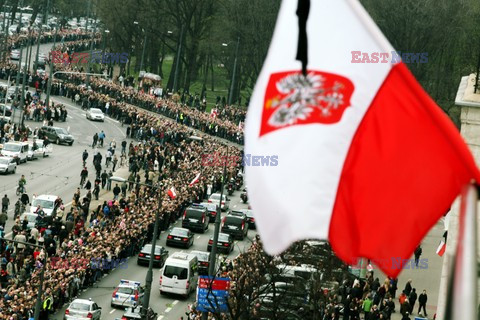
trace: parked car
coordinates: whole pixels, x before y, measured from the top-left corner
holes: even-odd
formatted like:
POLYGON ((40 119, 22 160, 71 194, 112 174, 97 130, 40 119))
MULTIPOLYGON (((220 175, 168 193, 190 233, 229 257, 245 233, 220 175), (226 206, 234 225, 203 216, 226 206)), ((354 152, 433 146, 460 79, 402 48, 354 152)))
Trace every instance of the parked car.
POLYGON ((166 244, 168 246, 183 246, 186 248, 188 248, 193 245, 194 240, 194 236, 192 232, 188 229, 175 227, 171 229, 167 237, 166 244))
POLYGON ((197 270, 199 275, 208 275, 209 268, 210 254, 209 252, 194 250, 189 253, 196 255, 196 256, 198 260, 198 265, 197 270))
POLYGON ((101 109, 95 108, 90 108, 86 113, 86 118, 89 120, 100 120, 98 121, 104 122, 104 115, 101 109))
POLYGON ((47 157, 53 151, 52 146, 53 145, 49 144, 45 147, 43 144, 44 140, 38 139, 34 139, 33 141, 29 141, 29 148, 27 160, 32 160, 36 159, 41 156, 42 157, 47 157))
POLYGON ((21 215, 20 220, 22 223, 25 219, 26 216, 28 222, 27 225, 27 229, 29 230, 33 228, 36 224, 37 215, 36 214, 28 213, 30 212, 26 212, 21 215))
POLYGON ((65 311, 64 320, 82 320, 86 319, 99 320, 101 319, 101 310, 102 308, 98 306, 93 300, 79 299, 73 300, 65 311))
MULTIPOLYGON (((228 210, 229 208, 230 199, 224 194, 223 195, 221 203, 221 210, 224 211, 228 210)), ((220 198, 221 194, 219 193, 215 193, 211 195, 210 196, 208 202, 211 203, 217 204, 219 207, 220 203, 220 198)))
MULTIPOLYGON (((159 245, 156 245, 155 248, 154 262, 154 266, 162 267, 164 264, 169 252, 163 247, 159 245)), ((150 244, 146 244, 141 250, 137 258, 137 264, 149 264, 152 247, 152 245, 150 244)))
POLYGON ((217 214, 217 211, 218 205, 214 203, 203 202, 199 204, 207 208, 209 219, 210 222, 214 222, 217 214))
POLYGON ((44 139, 45 136, 47 136, 49 140, 54 142, 57 144, 65 143, 71 146, 74 142, 74 138, 66 129, 57 127, 52 127, 44 126, 39 129, 39 133, 38 135, 40 139, 44 139))
POLYGON ((248 234, 248 229, 249 225, 248 224, 246 215, 241 212, 237 211, 233 211, 223 218, 221 228, 221 232, 226 233, 232 235, 235 239, 243 240, 248 234))
POLYGON ((185 209, 182 221, 182 228, 186 228, 190 230, 197 230, 203 233, 208 229, 209 223, 209 219, 208 215, 207 208, 202 205, 197 204, 193 204, 185 209))
MULTIPOLYGON (((217 244, 217 250, 219 253, 223 253, 227 255, 231 252, 233 251, 234 241, 231 235, 224 233, 219 233, 217 244)), ((207 247, 207 252, 211 252, 212 247, 213 243, 213 236, 212 236, 209 241, 207 247)))
POLYGON ((2 148, 1 154, 2 156, 9 157, 13 158, 15 162, 19 165, 21 163, 27 162, 28 151, 29 147, 28 142, 23 142, 9 141, 3 145, 3 150, 2 148))
POLYGON ((8 174, 9 173, 15 173, 17 165, 14 159, 14 158, 0 156, 0 173, 8 174))

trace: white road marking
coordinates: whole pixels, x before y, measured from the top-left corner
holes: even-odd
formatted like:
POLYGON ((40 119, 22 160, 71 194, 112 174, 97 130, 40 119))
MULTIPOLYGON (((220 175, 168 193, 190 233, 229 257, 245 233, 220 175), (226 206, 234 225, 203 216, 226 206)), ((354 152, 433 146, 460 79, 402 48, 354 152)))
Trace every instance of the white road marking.
POLYGON ((235 208, 238 206, 236 205, 232 206, 235 208))
POLYGON ((201 238, 200 237, 200 236, 201 235, 197 236, 197 239, 201 238))
POLYGON ((180 300, 175 300, 172 304, 172 305, 176 305, 179 301, 180 300))
POLYGON ((67 118, 73 119, 73 117, 69 115, 67 115, 67 118))
POLYGON ((168 313, 173 309, 170 307, 166 309, 165 312, 166 313, 168 313))
POLYGON ((162 315, 158 317, 157 320, 161 320, 165 317, 162 315))
POLYGON ((117 309, 112 309, 109 313, 111 314, 115 312, 116 310, 117 309))

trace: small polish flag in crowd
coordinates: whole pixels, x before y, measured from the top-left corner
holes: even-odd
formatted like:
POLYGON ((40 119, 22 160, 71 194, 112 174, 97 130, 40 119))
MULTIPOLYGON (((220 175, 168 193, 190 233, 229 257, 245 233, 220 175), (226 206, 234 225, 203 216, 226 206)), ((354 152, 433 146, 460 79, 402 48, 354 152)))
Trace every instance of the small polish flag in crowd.
POLYGON ((212 118, 216 118, 218 113, 218 109, 216 108, 212 109, 211 110, 211 116, 212 118))
POLYGON ((199 178, 201 174, 199 172, 196 177, 190 182, 189 186, 192 186, 199 181, 199 178))
POLYGON ((175 188, 173 187, 171 187, 168 191, 167 193, 172 200, 176 198, 177 194, 175 188))
POLYGON ((444 240, 442 239, 436 251, 436 252, 439 256, 443 256, 443 255, 445 252, 446 248, 446 244, 444 240))
MULTIPOLYGON (((289 247, 294 241, 313 238, 329 240, 336 255, 347 263, 354 264, 360 257, 382 261, 396 257, 408 259, 429 230, 441 218, 465 185, 474 180, 480 183, 480 173, 468 148, 453 123, 421 87, 404 63, 351 64, 351 51, 358 50, 365 52, 390 52, 395 51, 358 0, 319 0, 298 2, 306 5, 308 18, 304 33, 301 14, 297 14, 297 1, 283 0, 268 53, 254 90, 245 122, 245 154, 274 154, 288 164, 274 167, 246 166, 249 199, 265 250, 272 255, 278 254, 289 247), (301 58, 306 51, 309 57, 301 58), (306 65, 305 76, 301 70, 306 65)), ((379 268, 394 279, 403 270, 388 264, 381 264, 379 268)))

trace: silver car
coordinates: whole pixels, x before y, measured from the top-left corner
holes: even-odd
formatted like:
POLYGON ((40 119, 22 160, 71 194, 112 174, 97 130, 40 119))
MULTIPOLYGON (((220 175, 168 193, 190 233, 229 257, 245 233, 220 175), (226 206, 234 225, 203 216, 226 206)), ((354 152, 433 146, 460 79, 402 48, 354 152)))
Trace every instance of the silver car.
POLYGON ((8 174, 9 173, 15 173, 16 171, 17 165, 14 159, 15 158, 7 157, 0 157, 0 173, 8 174))
MULTIPOLYGON (((213 193, 215 194, 211 194, 208 200, 208 204, 209 203, 217 204, 217 206, 220 205, 220 193, 213 193)), ((228 210, 229 208, 230 199, 224 194, 223 194, 221 206, 221 210, 224 211, 228 210)))
POLYGON ((91 300, 79 299, 75 299, 68 307, 65 312, 64 320, 101 320, 101 308, 95 302, 91 300))
POLYGON ((86 113, 86 118, 90 120, 98 120, 103 122, 104 120, 104 116, 103 111, 97 108, 90 108, 86 113))

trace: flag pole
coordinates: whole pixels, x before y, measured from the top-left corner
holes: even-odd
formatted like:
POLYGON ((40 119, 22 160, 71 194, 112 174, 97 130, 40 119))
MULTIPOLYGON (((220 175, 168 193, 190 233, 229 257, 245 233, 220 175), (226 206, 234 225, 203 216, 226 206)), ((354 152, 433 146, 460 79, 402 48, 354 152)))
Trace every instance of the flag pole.
POLYGON ((460 213, 459 236, 456 251, 454 255, 453 263, 450 267, 450 274, 447 292, 447 302, 445 310, 445 320, 478 320, 477 281, 477 273, 478 269, 477 260, 477 217, 476 213, 477 209, 478 195, 476 187, 470 185, 462 190, 460 213))

